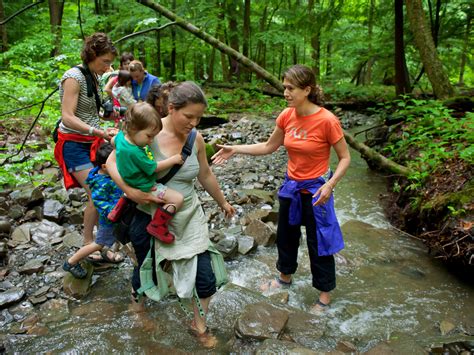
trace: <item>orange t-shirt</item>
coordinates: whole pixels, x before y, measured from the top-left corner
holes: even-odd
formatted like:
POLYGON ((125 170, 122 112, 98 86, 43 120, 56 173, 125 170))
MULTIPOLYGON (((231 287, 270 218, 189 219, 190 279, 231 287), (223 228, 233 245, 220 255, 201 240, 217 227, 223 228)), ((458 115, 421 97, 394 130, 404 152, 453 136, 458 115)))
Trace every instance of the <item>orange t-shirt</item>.
POLYGON ((285 135, 284 141, 284 145, 288 153, 288 175, 291 179, 299 181, 318 178, 328 171, 329 166, 330 150, 331 146, 338 142, 344 136, 342 128, 337 117, 325 108, 321 108, 317 113, 304 117, 297 116, 295 108, 286 108, 278 117, 276 121, 277 126, 284 131, 285 135))

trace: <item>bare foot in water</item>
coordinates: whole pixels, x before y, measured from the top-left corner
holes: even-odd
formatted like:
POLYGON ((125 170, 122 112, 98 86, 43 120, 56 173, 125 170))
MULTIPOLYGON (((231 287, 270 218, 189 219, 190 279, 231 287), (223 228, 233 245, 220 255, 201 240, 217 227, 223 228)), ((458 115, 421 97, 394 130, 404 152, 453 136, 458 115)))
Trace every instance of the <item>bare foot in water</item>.
POLYGON ((190 328, 193 334, 197 339, 201 345, 207 349, 212 349, 216 347, 218 342, 217 338, 211 333, 208 327, 206 327, 203 329, 198 329, 194 322, 194 321, 190 324, 190 328))
POLYGON ((260 286, 260 290, 261 292, 272 291, 277 290, 283 288, 288 288, 292 283, 291 276, 281 275, 279 276, 281 277, 276 277, 273 279, 266 282, 260 286))

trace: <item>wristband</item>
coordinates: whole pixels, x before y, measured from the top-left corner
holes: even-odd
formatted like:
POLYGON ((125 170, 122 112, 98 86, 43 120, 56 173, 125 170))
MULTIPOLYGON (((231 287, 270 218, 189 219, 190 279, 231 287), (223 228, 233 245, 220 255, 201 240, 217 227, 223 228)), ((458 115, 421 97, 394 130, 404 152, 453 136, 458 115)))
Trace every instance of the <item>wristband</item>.
POLYGON ((95 128, 92 126, 90 126, 88 131, 89 135, 93 135, 94 131, 95 128))

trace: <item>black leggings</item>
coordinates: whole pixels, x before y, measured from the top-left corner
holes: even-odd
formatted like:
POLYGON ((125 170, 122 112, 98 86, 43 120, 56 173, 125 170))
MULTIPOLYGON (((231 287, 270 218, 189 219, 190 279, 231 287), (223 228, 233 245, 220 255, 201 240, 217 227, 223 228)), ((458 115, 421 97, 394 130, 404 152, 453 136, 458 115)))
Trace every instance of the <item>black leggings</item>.
MULTIPOLYGON (((135 215, 132 221, 130 228, 129 236, 136 254, 138 265, 134 268, 132 278, 132 287, 136 292, 140 287, 140 279, 139 274, 140 268, 150 248, 150 240, 151 236, 146 232, 146 227, 151 220, 151 216, 139 210, 136 210, 135 215)), ((198 263, 196 279, 196 287, 197 293, 200 298, 206 298, 212 296, 216 291, 216 280, 212 268, 209 252, 207 251, 198 255, 198 263)))
POLYGON ((306 229, 308 250, 312 275, 312 285, 317 289, 324 292, 328 292, 334 289, 336 285, 335 261, 333 255, 323 256, 318 256, 318 248, 316 234, 316 222, 313 214, 312 195, 301 193, 302 211, 302 220, 300 225, 289 225, 289 210, 291 200, 286 198, 279 198, 280 203, 277 236, 278 259, 276 266, 279 271, 286 275, 294 274, 298 266, 297 259, 300 242, 301 232, 301 226, 304 225, 306 229))

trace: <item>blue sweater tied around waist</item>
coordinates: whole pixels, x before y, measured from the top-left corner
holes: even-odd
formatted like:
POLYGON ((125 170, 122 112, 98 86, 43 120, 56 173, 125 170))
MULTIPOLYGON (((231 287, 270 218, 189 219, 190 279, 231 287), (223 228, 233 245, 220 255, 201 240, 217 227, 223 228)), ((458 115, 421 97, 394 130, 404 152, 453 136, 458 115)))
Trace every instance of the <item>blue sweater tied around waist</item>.
MULTIPOLYGON (((313 206, 313 214, 315 219, 318 249, 318 256, 324 256, 331 255, 336 253, 344 248, 344 243, 342 233, 335 213, 334 204, 334 198, 332 194, 329 199, 325 204, 317 206, 313 206)), ((286 174, 285 180, 279 190, 278 194, 279 198, 286 198, 291 200, 289 215, 289 225, 301 225, 302 215, 301 190, 308 190, 313 196, 319 188, 326 183, 324 176, 314 179, 299 181, 292 180, 286 174)), ((317 198, 313 198, 312 200, 313 204, 317 198)), ((329 173, 328 180, 333 173, 329 173)), ((312 236, 306 236, 309 238, 312 236)))

